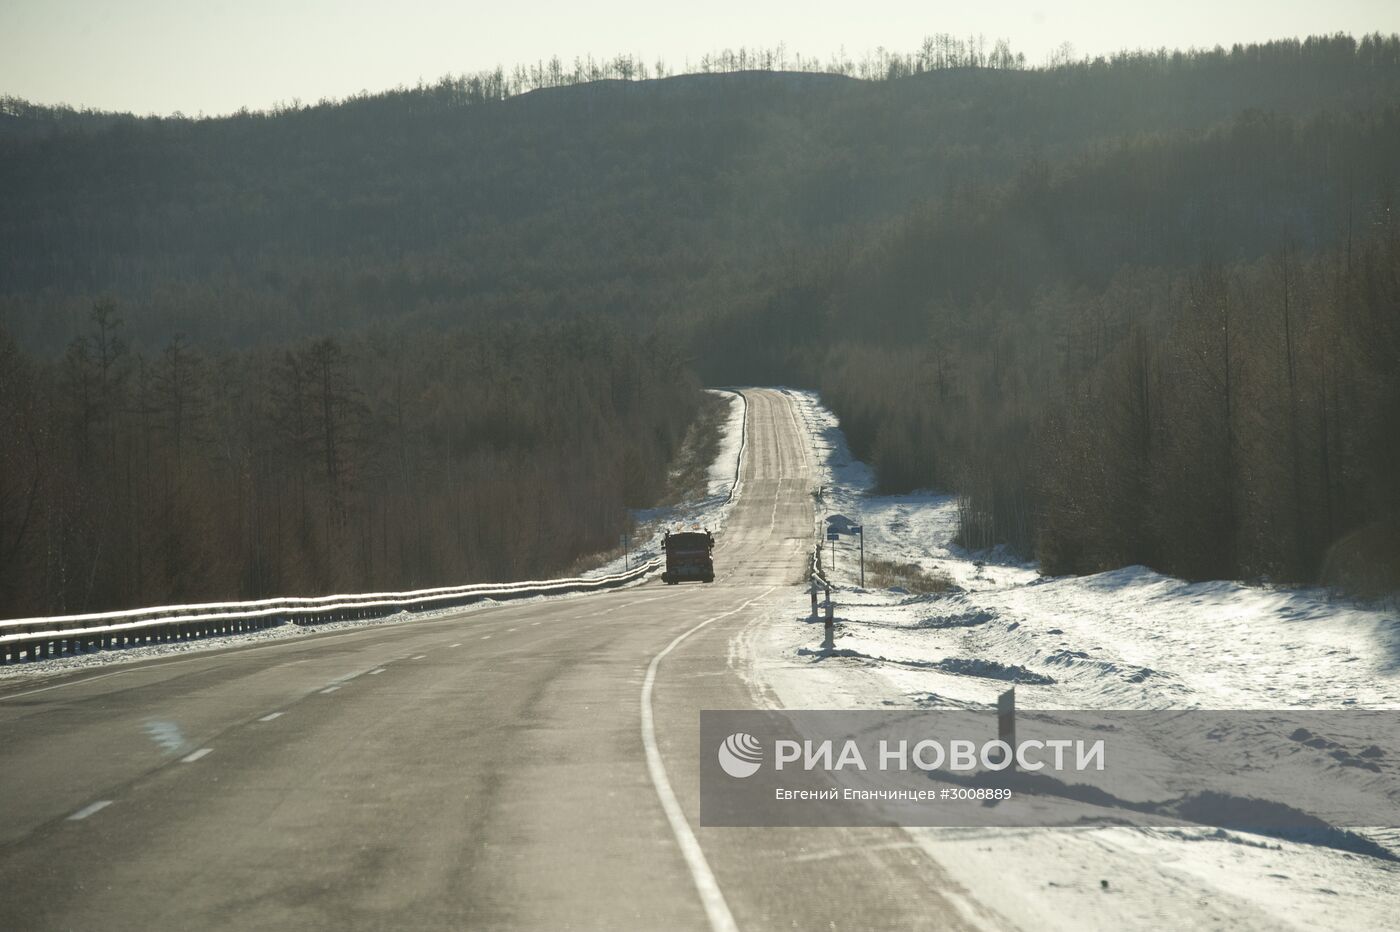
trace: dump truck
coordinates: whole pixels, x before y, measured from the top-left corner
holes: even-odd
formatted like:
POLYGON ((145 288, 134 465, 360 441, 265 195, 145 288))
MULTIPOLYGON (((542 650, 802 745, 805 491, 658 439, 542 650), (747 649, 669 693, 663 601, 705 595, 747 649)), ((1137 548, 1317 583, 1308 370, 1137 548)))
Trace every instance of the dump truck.
POLYGON ((667 532, 662 539, 666 558, 666 568, 661 576, 666 584, 676 584, 682 581, 691 580, 709 583, 714 581, 713 551, 715 538, 710 531, 697 527, 692 530, 680 530, 667 532))

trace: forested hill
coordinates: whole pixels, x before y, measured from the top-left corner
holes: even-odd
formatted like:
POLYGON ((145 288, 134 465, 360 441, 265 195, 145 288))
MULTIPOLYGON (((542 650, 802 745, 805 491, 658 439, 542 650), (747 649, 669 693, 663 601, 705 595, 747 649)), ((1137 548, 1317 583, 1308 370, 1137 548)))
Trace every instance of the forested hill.
POLYGON ((503 100, 482 99, 481 83, 465 79, 329 104, 211 119, 98 119, 11 104, 9 121, 50 127, 43 132, 0 133, 0 319, 25 345, 54 350, 72 338, 95 296, 115 296, 135 337, 160 343, 174 330, 233 344, 307 336, 387 318, 413 317, 441 326, 475 315, 551 315, 585 312, 694 319, 788 273, 793 264, 863 240, 866 229, 961 192, 1006 182, 1032 161, 1057 165, 1136 138, 1199 132, 1250 108, 1287 115, 1368 110, 1400 98, 1394 43, 1337 39, 1184 55, 1163 52, 1052 70, 946 68, 879 82, 832 75, 744 72, 542 89, 503 100))
POLYGON ((1189 53, 1161 51, 1026 70, 1005 48, 988 57, 942 41, 834 74, 744 70, 773 56, 721 58, 724 73, 607 81, 611 71, 493 73, 330 103, 198 120, 102 114, 0 99, 0 603, 22 611, 95 609, 161 601, 435 584, 547 574, 618 539, 629 506, 653 502, 696 410, 698 381, 816 385, 887 488, 935 486, 959 493, 968 545, 1010 544, 1054 571, 1087 571, 1139 561, 1185 575, 1340 581, 1366 589, 1400 586, 1400 233, 1394 213, 1400 157, 1400 37, 1330 37, 1189 53))
POLYGON ((1301 118, 1251 110, 1207 131, 1125 141, 1105 153, 1057 165, 1029 164, 1010 185, 915 212, 862 244, 847 260, 737 305, 714 332, 713 352, 732 342, 722 372, 772 371, 822 389, 860 455, 874 463, 886 488, 951 488, 961 495, 963 539, 973 547, 1010 543, 1054 573, 1144 563, 1194 578, 1324 579, 1372 592, 1400 586, 1400 217, 1400 110, 1389 104, 1371 111, 1327 112, 1301 118))

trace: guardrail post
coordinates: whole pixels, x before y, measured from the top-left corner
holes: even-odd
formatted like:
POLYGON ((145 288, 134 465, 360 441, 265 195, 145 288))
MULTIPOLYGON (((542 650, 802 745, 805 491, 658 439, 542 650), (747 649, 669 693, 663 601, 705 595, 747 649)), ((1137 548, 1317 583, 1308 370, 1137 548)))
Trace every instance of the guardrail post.
POLYGON ((827 599, 825 609, 824 636, 823 649, 828 650, 834 649, 834 606, 830 597, 830 590, 828 586, 827 593, 827 599))

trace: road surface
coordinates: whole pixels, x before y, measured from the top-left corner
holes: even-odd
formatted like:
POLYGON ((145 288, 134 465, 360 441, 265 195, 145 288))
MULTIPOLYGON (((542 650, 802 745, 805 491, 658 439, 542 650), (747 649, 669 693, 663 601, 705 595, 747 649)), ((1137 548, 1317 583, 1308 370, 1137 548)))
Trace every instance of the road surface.
POLYGON ((799 614, 805 599, 799 589, 813 528, 807 444, 784 394, 750 391, 741 488, 716 552, 717 583, 668 588, 660 583, 549 602, 517 604, 392 626, 373 626, 0 685, 0 929, 684 929, 957 928, 972 908, 935 865, 897 829, 706 829, 698 826, 698 710, 753 707, 766 701, 738 671, 733 644, 771 600, 788 600, 799 614))

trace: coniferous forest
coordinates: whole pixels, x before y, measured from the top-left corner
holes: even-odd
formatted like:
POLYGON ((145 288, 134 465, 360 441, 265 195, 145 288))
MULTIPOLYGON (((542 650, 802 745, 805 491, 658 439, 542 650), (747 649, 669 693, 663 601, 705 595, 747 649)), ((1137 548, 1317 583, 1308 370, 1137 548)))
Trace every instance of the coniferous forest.
POLYGON ((938 487, 958 493, 965 545, 1007 545, 1059 574, 1141 562, 1178 575, 1330 583, 1374 593, 1400 584, 1400 36, 1320 37, 1214 50, 1141 52, 1030 67, 1008 47, 936 36, 911 53, 822 62, 764 50, 720 53, 691 75, 633 61, 545 63, 335 101, 208 118, 139 117, 0 99, 0 605, 7 616, 196 600, 436 585, 544 575, 615 543, 629 507, 653 503, 698 406, 700 384, 789 384, 818 388, 887 489, 938 487))

